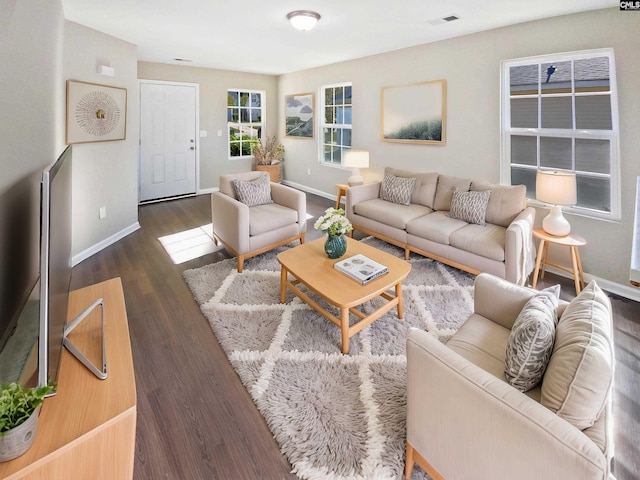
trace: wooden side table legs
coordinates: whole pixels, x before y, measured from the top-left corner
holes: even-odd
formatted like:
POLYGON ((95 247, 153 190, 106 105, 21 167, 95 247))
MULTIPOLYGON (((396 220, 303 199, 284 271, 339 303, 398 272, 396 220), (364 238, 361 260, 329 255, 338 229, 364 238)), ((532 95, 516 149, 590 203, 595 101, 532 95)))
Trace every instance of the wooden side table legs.
POLYGON ((579 294, 585 283, 578 247, 586 244, 586 241, 581 237, 575 234, 571 234, 565 237, 554 237, 547 234, 541 229, 534 229, 533 235, 540 240, 532 285, 536 289, 538 278, 544 278, 546 266, 550 265, 573 274, 574 282, 576 290, 576 295, 579 294), (569 247, 569 251, 571 260, 571 268, 549 262, 548 258, 549 243, 569 247))

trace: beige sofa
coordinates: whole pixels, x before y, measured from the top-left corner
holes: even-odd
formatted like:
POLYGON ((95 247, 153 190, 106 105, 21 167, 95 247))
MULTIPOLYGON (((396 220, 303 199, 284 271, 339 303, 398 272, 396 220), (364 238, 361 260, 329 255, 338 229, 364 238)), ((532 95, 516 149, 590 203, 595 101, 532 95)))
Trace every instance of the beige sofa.
POLYGON ((386 200, 383 194, 384 180, 349 188, 346 195, 346 214, 356 230, 404 248, 407 259, 412 251, 475 274, 488 272, 518 284, 524 284, 534 265, 535 252, 532 245, 531 233, 536 211, 531 207, 526 207, 526 186, 502 186, 434 173, 417 173, 386 167, 385 174, 395 178, 408 179, 415 178, 408 205, 386 200), (451 208, 454 189, 464 192, 475 192, 490 191, 484 219, 485 225, 473 224, 447 215, 451 208))
POLYGON ((551 330, 552 351, 540 383, 524 394, 508 383, 505 375, 506 347, 515 321, 525 304, 539 292, 516 285, 491 275, 481 274, 476 279, 474 297, 474 313, 445 345, 424 331, 411 329, 407 342, 407 461, 405 473, 409 479, 414 461, 430 472, 432 478, 449 480, 484 479, 552 480, 613 478, 610 468, 613 455, 611 402, 614 367, 611 307, 608 297, 593 281, 569 304, 559 301, 557 327, 551 330))

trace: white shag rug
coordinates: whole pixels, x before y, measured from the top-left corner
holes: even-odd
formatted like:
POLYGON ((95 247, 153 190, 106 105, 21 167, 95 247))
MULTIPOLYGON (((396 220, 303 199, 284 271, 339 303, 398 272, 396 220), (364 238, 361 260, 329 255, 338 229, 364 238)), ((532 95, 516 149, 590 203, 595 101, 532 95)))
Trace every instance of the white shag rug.
MULTIPOLYGON (((282 247, 245 261, 244 273, 237 274, 235 258, 183 272, 184 277, 230 361, 265 419, 296 474, 302 479, 387 479, 398 480, 403 476, 406 433, 406 335, 409 327, 419 327, 445 342, 472 313, 474 276, 418 255, 411 255, 412 271, 403 283, 404 319, 398 320, 395 308, 351 338, 349 355, 341 355, 341 330, 288 291, 286 304, 279 304, 280 268, 275 255, 289 247, 282 247)), ((364 242, 402 258, 403 250, 373 238, 366 238, 364 242)), ((427 479, 427 475, 416 465, 412 479, 427 479)))

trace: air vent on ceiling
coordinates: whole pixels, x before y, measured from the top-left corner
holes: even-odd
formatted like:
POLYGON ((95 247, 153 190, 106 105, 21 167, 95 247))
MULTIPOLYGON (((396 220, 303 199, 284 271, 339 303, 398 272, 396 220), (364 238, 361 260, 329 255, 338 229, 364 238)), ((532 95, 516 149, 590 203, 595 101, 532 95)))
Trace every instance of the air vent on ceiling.
POLYGON ((444 17, 435 19, 426 22, 432 25, 441 25, 447 23, 457 20, 461 19, 458 15, 452 14, 444 17))

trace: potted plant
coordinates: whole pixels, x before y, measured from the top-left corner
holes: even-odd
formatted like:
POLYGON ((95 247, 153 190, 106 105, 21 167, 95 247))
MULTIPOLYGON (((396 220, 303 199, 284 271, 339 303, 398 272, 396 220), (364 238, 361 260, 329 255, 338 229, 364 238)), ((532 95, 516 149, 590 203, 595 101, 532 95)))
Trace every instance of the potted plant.
POLYGON ((279 143, 277 137, 275 136, 268 138, 263 142, 261 139, 255 139, 251 145, 251 152, 256 160, 256 171, 268 171, 271 181, 277 183, 281 182, 281 163, 284 161, 283 154, 285 150, 283 145, 279 143))
POLYGON ((44 386, 30 388, 21 386, 15 383, 1 384, 0 399, 0 461, 7 461, 18 457, 26 452, 34 441, 37 430, 37 423, 41 405, 45 397, 54 389, 55 385, 51 384, 44 386))

